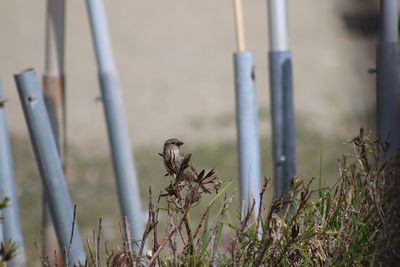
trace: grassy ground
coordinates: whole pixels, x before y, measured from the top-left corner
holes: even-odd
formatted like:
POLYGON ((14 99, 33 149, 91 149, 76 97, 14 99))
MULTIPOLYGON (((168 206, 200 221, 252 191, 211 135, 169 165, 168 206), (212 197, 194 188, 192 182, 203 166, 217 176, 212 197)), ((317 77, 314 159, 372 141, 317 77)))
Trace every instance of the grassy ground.
MULTIPOLYGON (((108 241, 112 244, 121 238, 118 225, 120 218, 112 169, 108 156, 87 156, 70 147, 68 158, 68 173, 70 189, 74 203, 78 205, 78 218, 81 234, 84 239, 91 237, 91 230, 97 227, 98 218, 103 218, 103 241, 108 241)), ((41 184, 29 141, 24 139, 13 138, 14 161, 20 199, 21 215, 29 266, 35 266, 39 259, 37 250, 34 245, 34 241, 40 242, 41 204, 41 184)), ((337 158, 350 149, 345 140, 326 140, 315 134, 299 128, 297 134, 298 146, 297 150, 298 162, 298 175, 305 178, 316 177, 321 177, 324 184, 331 185, 337 180, 337 158)), ((194 164, 200 168, 215 168, 219 176, 224 180, 232 179, 234 183, 230 193, 238 196, 237 179, 237 161, 236 146, 232 141, 216 145, 193 147, 188 144, 184 146, 185 152, 192 153, 194 164)), ((162 143, 158 146, 138 148, 135 152, 135 157, 140 183, 141 194, 144 206, 147 201, 148 187, 152 187, 155 195, 168 184, 168 178, 163 176, 165 172, 160 156, 156 153, 161 151, 162 143)), ((266 177, 272 177, 271 154, 271 146, 270 139, 262 138, 261 146, 263 167, 262 172, 266 177)), ((236 217, 238 205, 238 198, 230 211, 230 218, 236 217)), ((199 214, 205 206, 198 206, 199 214)), ((272 197, 267 195, 266 201, 272 197)), ((148 214, 143 214, 145 220, 148 214)))

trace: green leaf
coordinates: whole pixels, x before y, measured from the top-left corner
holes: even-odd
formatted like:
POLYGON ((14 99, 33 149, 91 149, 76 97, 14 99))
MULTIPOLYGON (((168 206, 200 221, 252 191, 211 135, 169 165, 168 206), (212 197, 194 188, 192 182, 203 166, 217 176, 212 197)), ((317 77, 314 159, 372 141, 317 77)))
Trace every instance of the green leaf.
POLYGON ((219 192, 214 196, 207 206, 205 213, 205 220, 202 237, 201 238, 202 242, 201 243, 201 256, 204 256, 206 252, 208 244, 211 238, 211 236, 208 229, 209 219, 209 215, 211 208, 214 204, 216 200, 222 196, 232 183, 232 180, 231 180, 221 188, 219 192))
POLYGON ((302 247, 298 247, 297 249, 298 251, 302 256, 304 261, 303 266, 311 266, 313 265, 311 260, 310 259, 308 254, 302 247))
POLYGON ((0 209, 2 209, 9 205, 10 199, 8 197, 5 197, 4 199, 0 201, 0 209))

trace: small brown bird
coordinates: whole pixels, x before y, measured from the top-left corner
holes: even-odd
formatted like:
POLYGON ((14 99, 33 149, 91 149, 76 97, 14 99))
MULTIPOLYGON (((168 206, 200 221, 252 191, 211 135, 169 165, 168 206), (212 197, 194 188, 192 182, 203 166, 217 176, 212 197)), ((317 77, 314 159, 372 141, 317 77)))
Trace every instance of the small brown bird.
POLYGON ((190 161, 190 155, 184 155, 180 150, 180 146, 184 144, 183 142, 176 138, 172 138, 165 141, 163 150, 164 166, 169 174, 175 173, 177 179, 183 181, 183 180, 188 181, 193 181, 197 180, 198 175, 195 169, 192 165, 190 161), (182 163, 185 163, 186 166, 183 166, 182 163))
POLYGON ((163 151, 163 153, 159 155, 162 156, 164 160, 164 165, 167 171, 167 175, 172 175, 179 181, 195 182, 199 184, 203 191, 210 194, 210 191, 204 186, 211 183, 218 187, 217 177, 213 169, 206 174, 204 169, 199 174, 193 166, 191 162, 191 154, 186 155, 181 152, 180 148, 184 143, 176 138, 172 138, 165 141, 163 151))

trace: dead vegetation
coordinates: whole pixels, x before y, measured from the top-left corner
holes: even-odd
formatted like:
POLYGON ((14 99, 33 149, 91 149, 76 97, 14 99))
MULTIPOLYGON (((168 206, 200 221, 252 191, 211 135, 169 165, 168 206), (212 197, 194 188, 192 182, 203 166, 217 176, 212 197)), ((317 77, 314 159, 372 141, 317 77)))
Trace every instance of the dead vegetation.
MULTIPOLYGON (((204 191, 200 183, 180 181, 179 174, 171 170, 171 183, 154 204, 150 190, 148 223, 138 253, 130 251, 125 244, 122 251, 110 261, 109 266, 293 266, 361 266, 372 265, 391 266, 400 258, 399 211, 399 158, 387 160, 385 156, 386 146, 371 134, 366 137, 362 129, 359 135, 352 140, 353 152, 338 160, 339 178, 334 188, 322 188, 312 189, 313 178, 308 181, 293 178, 290 195, 283 199, 274 199, 268 209, 263 206, 257 207, 253 204, 248 215, 241 218, 238 226, 226 221, 225 214, 233 200, 224 193, 229 183, 224 184, 220 188, 220 181, 212 181, 215 196, 207 207, 199 223, 195 225, 189 220, 191 208, 199 202, 204 191), (167 229, 161 235, 157 228, 159 212, 166 212, 168 219, 167 229), (232 234, 228 246, 221 243, 224 228, 230 229, 232 234), (211 214, 214 220, 210 220, 210 210, 218 198, 222 199, 218 212, 211 214), (251 215, 256 208, 264 215, 257 218, 251 215), (145 244, 152 244, 151 248, 144 254, 145 244), (162 200, 168 206, 164 209, 160 208, 162 200)), ((261 199, 272 183, 270 179, 265 179, 261 199)), ((129 243, 125 238, 123 244, 129 243)))
MULTIPOLYGON (((291 184, 291 192, 286 198, 274 199, 268 207, 262 204, 258 208, 253 203, 248 214, 240 218, 237 224, 225 218, 234 197, 225 194, 231 182, 222 183, 216 176, 213 170, 207 173, 203 170, 196 181, 186 181, 178 178, 188 165, 182 164, 181 170, 168 170, 170 184, 154 200, 151 188, 149 189, 148 222, 141 241, 136 242, 131 238, 126 218, 120 225, 121 245, 111 250, 105 244, 106 258, 101 259, 100 254, 102 225, 100 220, 98 229, 93 231, 93 238, 87 240, 88 256, 87 262, 82 266, 272 266, 394 266, 400 258, 399 210, 400 204, 399 158, 387 159, 385 155, 387 145, 371 134, 367 135, 361 130, 359 135, 351 140, 354 151, 338 160, 339 178, 335 186, 328 188, 314 186, 315 179, 303 180, 295 177, 291 184), (209 191, 212 196, 199 222, 195 223, 190 219, 191 212, 209 191), (167 224, 162 230, 159 217, 165 215, 167 224), (256 210, 263 215, 256 218, 251 214, 256 210)), ((260 194, 261 200, 272 184, 272 179, 265 179, 263 189, 260 194)), ((188 154, 186 163, 191 159, 188 154)))

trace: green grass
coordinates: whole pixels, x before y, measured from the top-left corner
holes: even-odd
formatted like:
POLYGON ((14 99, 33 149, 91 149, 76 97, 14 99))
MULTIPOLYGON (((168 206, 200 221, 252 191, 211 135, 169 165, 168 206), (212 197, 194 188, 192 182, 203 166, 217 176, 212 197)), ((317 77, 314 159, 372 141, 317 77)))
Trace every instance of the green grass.
MULTIPOLYGON (((92 237, 91 231, 97 227, 98 219, 103 218, 103 229, 104 239, 113 244, 121 239, 118 225, 120 218, 112 167, 108 156, 90 156, 80 154, 78 150, 70 147, 68 155, 68 179, 73 202, 78 205, 77 214, 82 238, 92 237)), ((34 245, 34 241, 40 242, 41 206, 41 183, 29 140, 14 137, 12 141, 15 167, 20 201, 21 215, 28 261, 30 266, 39 261, 39 253, 34 245)), ((324 139, 316 134, 302 129, 297 129, 297 141, 298 173, 299 177, 321 177, 323 184, 332 185, 337 179, 337 160, 345 150, 345 140, 341 139, 337 140, 324 139), (321 146, 323 142, 322 158, 321 156, 321 146)), ((222 180, 232 180, 233 184, 230 193, 238 196, 236 144, 232 142, 227 142, 215 145, 192 146, 188 144, 184 146, 184 152, 193 154, 192 158, 194 165, 200 168, 214 168, 222 180)), ((135 157, 139 180, 143 205, 147 202, 148 188, 150 185, 155 195, 169 184, 169 178, 163 176, 165 172, 161 158, 157 153, 161 151, 162 144, 156 147, 141 147, 135 151, 135 157)), ((272 177, 273 173, 271 157, 271 139, 263 137, 261 141, 262 174, 267 177, 272 177)), ((234 199, 233 204, 229 211, 231 218, 237 217, 238 199, 234 199)), ((194 221, 199 220, 200 214, 207 208, 205 204, 197 207, 198 213, 191 218, 194 221)), ((270 194, 264 198, 266 203, 270 202, 271 196, 270 194)))

